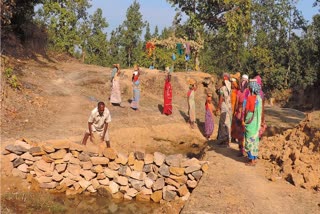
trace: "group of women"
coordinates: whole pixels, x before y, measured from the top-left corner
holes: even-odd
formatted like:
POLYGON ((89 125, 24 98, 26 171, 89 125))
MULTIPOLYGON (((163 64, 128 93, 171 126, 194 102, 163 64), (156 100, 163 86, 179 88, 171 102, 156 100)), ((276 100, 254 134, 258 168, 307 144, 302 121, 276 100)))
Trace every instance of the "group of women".
MULTIPOLYGON (((207 140, 209 140, 214 130, 214 115, 220 115, 218 133, 217 139, 219 144, 229 147, 231 141, 238 143, 241 154, 247 156, 249 160, 245 165, 254 166, 256 163, 258 154, 259 142, 262 133, 265 128, 264 116, 263 112, 264 108, 263 102, 264 98, 264 94, 262 90, 262 81, 259 75, 255 75, 253 79, 249 79, 248 75, 245 74, 240 77, 240 72, 230 75, 227 73, 223 74, 222 86, 216 91, 219 97, 217 109, 213 103, 213 93, 208 91, 205 106, 205 125, 204 133, 207 140)), ((193 79, 188 79, 189 89, 187 93, 188 109, 188 113, 190 126, 193 130, 196 124, 195 103, 195 92, 197 88, 197 82, 193 79)), ((119 64, 115 64, 111 74, 112 87, 110 99, 110 103, 121 105, 121 96, 119 80, 120 76, 120 68, 119 64)), ((135 65, 132 77, 133 95, 131 106, 132 110, 138 110, 140 97, 140 82, 139 78, 141 73, 139 67, 135 65)), ((169 72, 165 80, 163 98, 164 96, 163 114, 168 115, 172 115, 172 97, 171 76, 169 72)))
MULTIPOLYGON (((259 142, 262 133, 266 126, 265 125, 263 110, 263 104, 264 94, 262 90, 262 82, 260 76, 256 74, 253 79, 249 79, 248 75, 244 74, 240 79, 240 72, 230 76, 228 73, 223 74, 222 86, 217 91, 219 98, 217 109, 214 107, 212 99, 212 93, 208 91, 205 106, 205 125, 204 133, 208 141, 214 130, 214 115, 220 115, 217 140, 219 144, 229 147, 231 141, 238 142, 241 155, 247 156, 249 160, 245 165, 254 166, 256 163, 258 154, 259 142)), ((195 110, 194 93, 197 87, 195 80, 189 80, 188 103, 189 120, 191 128, 194 128, 195 120, 195 110)))

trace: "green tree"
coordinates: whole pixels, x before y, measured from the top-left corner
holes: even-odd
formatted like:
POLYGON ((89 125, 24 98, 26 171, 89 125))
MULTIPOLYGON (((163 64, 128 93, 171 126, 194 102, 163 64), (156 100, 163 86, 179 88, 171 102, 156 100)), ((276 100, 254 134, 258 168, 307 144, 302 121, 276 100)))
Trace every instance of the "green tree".
POLYGON ((75 53, 75 48, 77 45, 81 45, 80 36, 78 31, 81 21, 85 20, 87 16, 87 9, 91 6, 88 0, 76 0, 72 1, 64 0, 57 0, 53 1, 49 0, 43 0, 43 5, 38 11, 38 18, 40 22, 46 26, 48 31, 49 37, 49 47, 56 51, 65 52, 71 54, 71 55, 75 53))
POLYGON ((126 60, 125 65, 130 67, 132 64, 136 59, 134 53, 134 51, 138 46, 141 39, 140 39, 144 25, 144 23, 142 19, 142 15, 140 11, 140 4, 136 1, 134 1, 132 5, 131 4, 127 10, 126 16, 126 20, 122 23, 122 40, 121 44, 124 49, 126 57, 126 60))
POLYGON ((105 65, 107 64, 108 52, 108 48, 107 37, 106 33, 102 31, 109 26, 106 20, 102 15, 102 11, 99 7, 92 16, 90 16, 89 22, 91 25, 91 33, 89 37, 87 39, 87 43, 85 47, 87 55, 86 62, 92 64, 105 65))
POLYGON ((146 22, 146 30, 144 38, 145 43, 146 42, 148 42, 152 37, 150 30, 150 26, 148 22, 146 22))
POLYGON ((152 37, 157 38, 159 36, 159 32, 158 27, 156 24, 154 32, 152 36, 152 37))

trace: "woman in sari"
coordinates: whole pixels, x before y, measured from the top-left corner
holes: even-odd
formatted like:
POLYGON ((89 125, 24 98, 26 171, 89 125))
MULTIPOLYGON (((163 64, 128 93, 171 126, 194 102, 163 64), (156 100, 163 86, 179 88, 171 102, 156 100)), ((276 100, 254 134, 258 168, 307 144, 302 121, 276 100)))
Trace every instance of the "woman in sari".
POLYGON ((196 86, 196 81, 193 79, 191 79, 188 81, 189 85, 189 90, 187 94, 188 107, 188 111, 190 127, 193 129, 195 128, 196 115, 195 114, 195 99, 194 101, 196 86))
POLYGON ((248 76, 243 74, 242 79, 240 84, 240 88, 238 91, 237 95, 234 116, 233 114, 232 132, 231 134, 233 139, 234 139, 238 142, 241 155, 245 156, 244 143, 244 128, 243 124, 244 118, 244 111, 245 107, 244 104, 249 94, 248 83, 248 76))
POLYGON ((259 132, 259 137, 261 138, 267 127, 265 120, 264 114, 265 100, 265 95, 263 91, 263 85, 262 80, 260 76, 257 71, 254 71, 254 72, 255 77, 253 78, 257 80, 257 83, 260 87, 260 93, 259 93, 262 100, 262 119, 261 126, 259 132))
POLYGON ((136 111, 139 107, 140 93, 140 82, 139 80, 140 72, 139 68, 136 64, 134 67, 133 77, 132 75, 133 92, 133 98, 131 104, 131 108, 136 111))
POLYGON ((229 74, 225 73, 223 77, 223 86, 218 90, 219 98, 219 102, 218 109, 219 109, 221 113, 220 114, 219 124, 218 135, 217 140, 220 142, 219 145, 225 145, 228 147, 230 146, 231 136, 231 130, 232 112, 231 101, 230 97, 231 93, 231 84, 229 80, 229 74))
POLYGON ((246 103, 245 112, 245 119, 244 123, 245 127, 245 150, 247 153, 249 160, 246 164, 248 166, 253 166, 256 164, 258 155, 259 147, 259 131, 261 124, 262 104, 262 100, 260 96, 260 86, 256 81, 256 79, 252 79, 254 80, 250 80, 249 85, 250 95, 249 95, 246 103))
POLYGON ((210 136, 212 135, 214 128, 214 117, 213 112, 215 112, 215 108, 212 102, 212 93, 208 93, 205 105, 205 111, 206 109, 205 118, 205 136, 207 140, 210 140, 210 136))
MULTIPOLYGON (((120 70, 118 66, 117 69, 117 70, 112 79, 112 88, 111 92, 110 101, 113 105, 117 105, 121 107, 121 96, 120 79, 120 70)), ((117 65, 119 65, 118 63, 117 65)))
POLYGON ((171 81, 171 77, 170 73, 169 73, 166 78, 164 88, 164 103, 163 114, 167 115, 171 115, 172 113, 172 90, 171 81))

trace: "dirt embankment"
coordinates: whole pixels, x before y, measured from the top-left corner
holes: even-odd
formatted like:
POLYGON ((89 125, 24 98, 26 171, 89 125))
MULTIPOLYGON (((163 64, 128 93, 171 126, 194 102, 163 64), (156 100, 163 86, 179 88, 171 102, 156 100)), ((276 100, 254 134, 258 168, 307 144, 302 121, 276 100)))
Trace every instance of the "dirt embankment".
POLYGON ((268 161, 272 164, 268 165, 267 176, 270 180, 284 179, 298 187, 320 191, 320 116, 320 112, 318 111, 308 114, 307 118, 294 128, 283 132, 283 134, 278 134, 274 136, 264 138, 261 144, 261 158, 268 161))

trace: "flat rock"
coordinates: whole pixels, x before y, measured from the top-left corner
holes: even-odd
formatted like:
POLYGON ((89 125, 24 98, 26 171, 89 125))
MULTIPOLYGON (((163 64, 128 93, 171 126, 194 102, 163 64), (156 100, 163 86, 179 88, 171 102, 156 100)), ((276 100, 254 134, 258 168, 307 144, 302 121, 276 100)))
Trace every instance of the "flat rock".
POLYGON ((14 153, 18 155, 20 155, 28 151, 28 149, 26 149, 21 146, 16 146, 11 144, 9 145, 8 145, 4 148, 8 151, 14 153))
POLYGON ((12 163, 13 163, 13 167, 15 168, 19 166, 20 165, 25 163, 23 159, 19 157, 20 158, 16 158, 12 163))
POLYGON ((110 180, 108 178, 104 178, 106 179, 98 180, 100 184, 105 186, 109 185, 110 180))
POLYGON ((144 165, 144 161, 140 160, 135 160, 134 163, 133 170, 142 172, 143 170, 144 165))
POLYGON ((51 163, 55 161, 55 160, 51 158, 47 155, 43 155, 41 156, 42 160, 43 160, 48 163, 51 163))
POLYGON ((146 164, 148 165, 144 165, 143 170, 143 172, 150 173, 148 172, 152 172, 153 169, 152 164, 146 164))
POLYGON ((154 182, 155 181, 150 178, 148 177, 147 176, 144 180, 144 182, 147 188, 151 188, 154 182))
POLYGON ((103 173, 98 173, 97 175, 97 179, 100 180, 107 178, 105 177, 107 176, 103 173))
POLYGON ((39 169, 45 172, 49 171, 53 168, 51 168, 51 163, 48 163, 41 159, 41 160, 35 162, 35 164, 38 168, 39 169))
POLYGON ((117 154, 115 150, 112 148, 105 148, 103 152, 103 155, 107 158, 111 160, 115 160, 117 158, 117 154))
POLYGON ((153 193, 152 189, 144 187, 142 187, 142 190, 140 192, 146 195, 151 195, 153 193))
POLYGON ((108 163, 108 168, 112 169, 113 170, 118 170, 120 167, 120 165, 113 161, 108 163))
POLYGON ((55 152, 50 154, 49 153, 49 157, 53 159, 63 159, 64 157, 67 153, 68 152, 64 149, 60 149, 55 152))
POLYGON ((175 198, 177 195, 177 193, 173 191, 168 190, 164 190, 163 193, 163 199, 166 201, 170 201, 168 202, 175 200, 175 198))
POLYGON ((152 186, 153 191, 155 191, 159 190, 163 188, 165 184, 165 182, 164 178, 158 178, 154 183, 152 186))
POLYGON ((169 169, 170 173, 177 176, 181 176, 184 175, 185 169, 186 168, 174 167, 170 167, 169 169))
POLYGON ((199 165, 199 160, 195 158, 191 158, 193 159, 188 159, 184 161, 181 162, 180 166, 185 168, 193 165, 199 165))
POLYGON ((129 169, 131 171, 129 167, 127 166, 120 166, 119 170, 118 171, 119 175, 126 176, 127 174, 127 170, 129 169))
POLYGON ((86 180, 81 180, 78 182, 83 190, 86 190, 91 184, 91 182, 86 180))
POLYGON ((92 162, 91 161, 88 161, 84 162, 80 162, 80 167, 81 165, 84 170, 88 170, 92 168, 93 166, 92 162))
POLYGON ((44 151, 47 153, 51 153, 55 152, 55 148, 50 144, 44 144, 46 145, 42 145, 43 152, 44 151))
MULTIPOLYGON (((174 180, 180 184, 185 184, 187 182, 188 178, 188 177, 184 175, 183 176, 179 176, 171 175, 168 177, 174 180)), ((190 173, 189 175, 191 175, 190 173)))
POLYGON ((113 181, 122 186, 124 186, 128 185, 128 178, 123 176, 116 176, 113 180, 113 181))
POLYGON ((158 166, 164 165, 163 164, 164 162, 166 157, 165 155, 159 152, 155 152, 154 155, 154 163, 158 166))
POLYGON ((156 173, 152 172, 151 172, 147 174, 147 177, 153 180, 154 182, 158 177, 158 175, 156 173))
POLYGON ((159 169, 159 173, 163 176, 167 177, 171 175, 170 174, 169 167, 167 165, 163 164, 164 165, 161 165, 159 169))
POLYGON ((80 165, 80 160, 79 159, 72 156, 71 155, 69 162, 69 163, 73 164, 77 164, 80 165))
POLYGON ((59 149, 69 149, 70 145, 70 142, 72 141, 64 140, 58 140, 60 141, 56 141, 48 142, 54 147, 52 148, 59 149))
POLYGON ((119 185, 113 181, 110 181, 109 186, 110 189, 112 194, 113 194, 119 191, 119 185))
POLYGON ((73 164, 68 164, 67 169, 69 172, 75 176, 79 176, 80 175, 80 171, 82 170, 80 166, 81 165, 73 164))
POLYGON ((65 186, 69 187, 71 186, 75 183, 77 182, 68 178, 64 178, 60 183, 60 185, 67 185, 65 186))
POLYGON ((28 152, 25 153, 20 156, 20 157, 25 160, 35 161, 36 159, 28 152))
POLYGON ((78 155, 78 159, 81 161, 86 162, 90 161, 90 156, 86 153, 83 152, 78 155))
POLYGON ((68 152, 70 153, 66 153, 63 158, 64 163, 65 162, 69 162, 71 158, 72 157, 73 157, 72 153, 68 152))
POLYGON ((134 153, 132 151, 130 154, 129 152, 128 160, 128 164, 129 166, 134 165, 135 157, 134 153))
MULTIPOLYGON (((122 201, 124 197, 124 194, 120 192, 116 192, 116 193, 112 195, 112 198, 118 201, 122 201)), ((117 208, 116 211, 112 211, 112 213, 116 212, 118 210, 117 208)), ((109 209, 110 211, 110 206, 109 209)))
POLYGON ((67 164, 63 163, 64 164, 57 164, 56 163, 55 168, 59 174, 60 173, 61 173, 65 171, 66 169, 67 164))
POLYGON ((191 173, 195 171, 197 171, 201 169, 201 165, 199 164, 194 164, 196 165, 187 166, 189 167, 185 168, 185 173, 187 174, 191 173))
POLYGON ((28 173, 29 172, 29 168, 28 165, 24 163, 24 164, 19 165, 17 168, 18 169, 22 172, 24 173, 28 173))
POLYGON ((116 159, 115 160, 116 163, 124 165, 127 164, 128 160, 128 155, 124 153, 119 152, 116 159))
POLYGON ((141 192, 136 195, 136 200, 139 201, 146 202, 150 201, 150 195, 147 195, 141 192))
POLYGON ((128 189, 126 194, 129 196, 133 198, 134 197, 138 194, 138 191, 134 188, 130 188, 128 189))
POLYGON ((169 185, 171 185, 178 189, 180 186, 180 184, 172 179, 170 178, 165 178, 165 183, 169 185))
POLYGON ((118 176, 118 172, 110 169, 109 168, 105 168, 104 170, 104 174, 109 178, 113 178, 117 176, 118 176))
POLYGON ((91 170, 96 173, 103 173, 104 172, 104 168, 100 165, 95 165, 97 166, 94 166, 91 170))
POLYGON ((15 146, 19 146, 25 149, 25 150, 29 150, 31 147, 31 145, 26 142, 22 140, 16 140, 14 144, 15 146))
POLYGON ((11 161, 11 162, 20 157, 20 156, 14 153, 9 153, 7 156, 9 157, 9 161, 11 161))
POLYGON ((156 191, 151 195, 151 199, 155 202, 157 203, 161 201, 162 197, 162 190, 158 190, 160 191, 156 191))
POLYGON ((203 172, 207 172, 209 168, 209 167, 208 163, 204 163, 201 168, 203 172))
POLYGON ((143 172, 133 171, 132 172, 130 176, 132 178, 137 179, 135 180, 140 180, 141 181, 145 179, 146 175, 147 174, 143 172))
POLYGON ((298 173, 291 173, 291 177, 293 182, 295 186, 299 187, 303 186, 304 182, 304 179, 302 175, 298 173))
POLYGON ((63 180, 63 176, 60 174, 59 174, 57 170, 54 170, 52 178, 53 181, 59 182, 63 180))
POLYGON ((180 163, 182 158, 182 155, 181 154, 178 154, 174 155, 168 155, 165 159, 166 164, 173 167, 180 167, 180 163))
POLYGON ((90 159, 93 165, 97 165, 102 164, 100 165, 105 165, 109 163, 109 159, 105 157, 91 157, 90 159))
POLYGON ((189 192, 189 191, 186 185, 181 185, 183 186, 179 187, 178 192, 180 197, 182 197, 188 194, 189 192))
POLYGON ((43 148, 39 147, 33 147, 29 149, 29 153, 33 156, 41 156, 46 154, 46 152, 41 149, 43 148))
POLYGON ((137 180, 133 179, 129 179, 130 184, 131 182, 132 187, 138 191, 141 191, 144 184, 144 182, 142 181, 137 180))
POLYGON ((154 155, 150 154, 146 154, 144 158, 144 163, 147 164, 152 164, 154 160, 154 155))
POLYGON ((192 172, 192 176, 198 181, 199 181, 203 174, 204 173, 200 170, 192 172))
POLYGON ((189 198, 191 194, 189 191, 185 196, 181 197, 182 202, 183 201, 187 201, 189 198))
POLYGON ((197 181, 193 180, 194 181, 188 180, 187 182, 187 186, 190 188, 195 188, 197 185, 198 184, 197 181))
POLYGON ((91 182, 92 185, 95 190, 97 190, 100 186, 100 185, 99 181, 95 178, 96 179, 92 179, 91 182))
POLYGON ((137 151, 133 154, 135 154, 135 158, 138 160, 144 160, 144 158, 145 154, 143 152, 137 151))
POLYGON ((96 177, 96 173, 95 173, 90 170, 81 170, 80 172, 80 176, 81 174, 85 179, 85 180, 89 181, 95 177, 96 177))
POLYGON ((97 191, 91 184, 88 188, 87 186, 87 191, 91 193, 93 193, 97 191))

